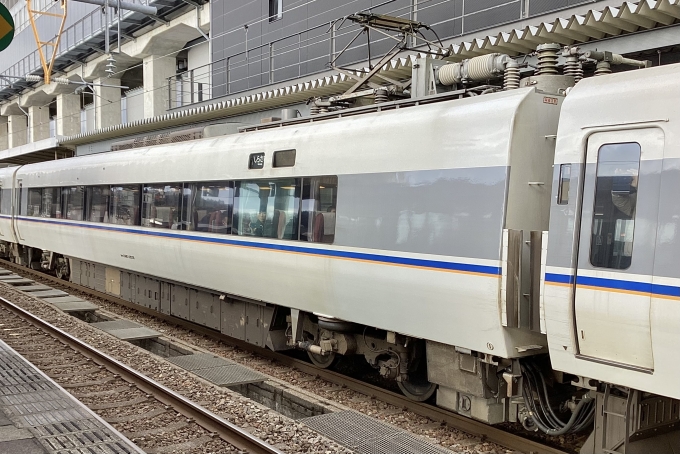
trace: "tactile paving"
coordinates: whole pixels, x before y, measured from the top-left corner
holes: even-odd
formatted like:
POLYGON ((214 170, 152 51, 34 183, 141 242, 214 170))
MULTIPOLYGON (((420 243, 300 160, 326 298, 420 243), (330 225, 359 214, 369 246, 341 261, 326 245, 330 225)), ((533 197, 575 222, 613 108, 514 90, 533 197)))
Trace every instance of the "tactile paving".
POLYGON ((194 370, 193 373, 219 386, 232 386, 265 381, 268 377, 253 370, 238 364, 211 368, 194 370))
POLYGON ((0 406, 18 428, 30 431, 49 454, 105 454, 122 454, 141 453, 142 451, 82 404, 76 400, 7 345, 0 340, 0 406))
POLYGON ((300 419, 300 421, 314 430, 359 454, 450 454, 450 451, 400 429, 354 411, 341 411, 300 419))
POLYGON ((199 354, 185 355, 166 358, 167 361, 185 369, 191 371, 230 365, 236 364, 235 362, 207 353, 203 353, 199 354))

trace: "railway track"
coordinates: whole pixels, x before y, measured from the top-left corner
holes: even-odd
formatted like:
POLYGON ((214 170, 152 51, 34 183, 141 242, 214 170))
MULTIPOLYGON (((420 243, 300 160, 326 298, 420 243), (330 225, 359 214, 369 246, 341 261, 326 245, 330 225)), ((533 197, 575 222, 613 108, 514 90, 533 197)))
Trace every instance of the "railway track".
MULTIPOLYGON (((402 395, 327 369, 320 369, 302 360, 295 358, 228 337, 208 328, 143 307, 101 292, 77 285, 42 272, 26 268, 4 260, 0 260, 1 266, 19 273, 46 280, 53 284, 81 292, 97 298, 105 299, 120 305, 185 328, 235 347, 251 352, 261 357, 272 360, 291 368, 322 379, 326 381, 349 389, 449 426, 456 429, 481 438, 482 440, 500 445, 506 448, 530 454, 571 454, 571 452, 544 444, 501 429, 428 404, 411 401, 402 395)), ((252 451, 256 452, 279 452, 277 451, 252 451)))
MULTIPOLYGON (((147 399, 154 399, 162 404, 168 410, 172 409, 187 418, 187 422, 194 422, 204 429, 218 436, 226 442, 243 451, 254 454, 284 454, 280 450, 268 444, 244 430, 202 407, 115 359, 25 310, 4 298, 0 298, 0 307, 10 312, 29 324, 37 328, 62 344, 69 347, 83 357, 108 371, 115 376, 134 386, 143 393, 147 399)), ((46 359, 58 354, 58 348, 47 349, 45 353, 41 351, 42 343, 38 344, 31 342, 34 346, 33 354, 38 358, 46 359)), ((70 359, 57 359, 57 364, 67 362, 71 364, 52 366, 50 368, 72 366, 80 361, 70 359)), ((90 376, 97 373, 97 367, 91 368, 87 371, 90 376)), ((108 379, 104 378, 91 382, 99 384, 108 379)))

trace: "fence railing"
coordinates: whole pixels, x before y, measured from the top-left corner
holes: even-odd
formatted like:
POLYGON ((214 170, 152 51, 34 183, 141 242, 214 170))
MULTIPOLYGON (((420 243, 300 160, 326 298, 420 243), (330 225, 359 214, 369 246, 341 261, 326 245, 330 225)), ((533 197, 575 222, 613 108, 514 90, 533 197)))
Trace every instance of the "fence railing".
MULTIPOLYGON (((105 32, 105 18, 99 7, 89 13, 62 32, 60 43, 56 51, 58 57, 95 36, 105 32)), ((23 77, 41 68, 41 64, 39 54, 37 49, 18 61, 13 65, 3 72, 0 76, 5 75, 17 77, 23 77)), ((140 4, 144 5, 148 5, 148 0, 127 0, 128 2, 140 4)), ((110 25, 112 29, 117 25, 117 16, 113 15, 110 21, 110 25)), ((7 80, 0 79, 0 90, 9 84, 7 80)), ((125 18, 134 13, 129 11, 121 11, 121 17, 125 18)), ((28 29, 23 32, 27 33, 28 29)))

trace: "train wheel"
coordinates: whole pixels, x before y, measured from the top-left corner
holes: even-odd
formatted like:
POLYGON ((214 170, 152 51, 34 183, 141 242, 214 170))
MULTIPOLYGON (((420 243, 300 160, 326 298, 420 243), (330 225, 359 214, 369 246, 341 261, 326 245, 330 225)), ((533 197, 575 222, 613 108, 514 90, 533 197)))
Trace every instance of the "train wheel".
POLYGON ((418 381, 412 380, 410 376, 408 381, 404 381, 398 382, 398 385, 403 394, 411 400, 421 402, 428 400, 434 393, 437 387, 437 385, 426 380, 427 379, 418 381))
POLYGON ((55 273, 58 278, 63 280, 67 280, 70 275, 68 260, 62 257, 57 260, 57 264, 55 268, 55 273))
POLYGON ((408 378, 398 382, 398 385, 404 395, 410 399, 415 401, 422 402, 427 400, 436 392, 437 385, 428 381, 426 354, 426 345, 424 341, 418 340, 410 351, 408 371, 408 378))
POLYGON ((335 352, 331 352, 327 355, 319 355, 309 352, 307 352, 310 359, 313 364, 318 367, 322 369, 326 369, 334 365, 337 361, 337 356, 335 352))

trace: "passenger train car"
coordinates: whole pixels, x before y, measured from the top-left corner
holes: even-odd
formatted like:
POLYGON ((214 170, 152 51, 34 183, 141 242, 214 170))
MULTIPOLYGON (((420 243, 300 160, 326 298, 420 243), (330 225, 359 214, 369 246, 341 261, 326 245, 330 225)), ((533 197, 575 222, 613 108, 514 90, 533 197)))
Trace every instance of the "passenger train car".
POLYGON ((17 263, 54 270, 58 275, 128 301, 218 330, 225 334, 275 350, 303 348, 318 367, 330 367, 339 355, 361 355, 384 376, 395 379, 405 394, 490 423, 517 421, 555 436, 597 425, 582 452, 642 452, 650 446, 678 446, 677 432, 658 436, 678 423, 680 314, 674 307, 680 299, 680 241, 680 139, 680 66, 672 65, 584 79, 574 86, 574 78, 552 74, 530 76, 518 88, 479 95, 460 86, 457 91, 363 108, 212 138, 0 169, 0 252, 17 263))

